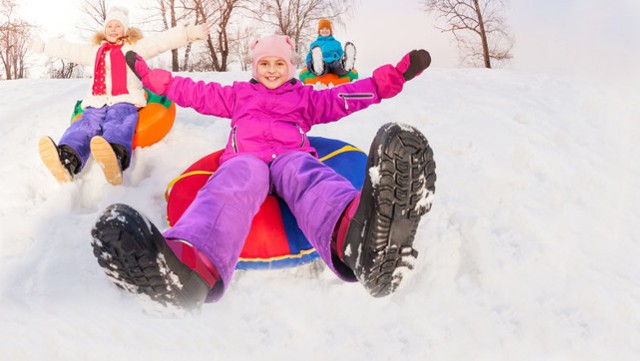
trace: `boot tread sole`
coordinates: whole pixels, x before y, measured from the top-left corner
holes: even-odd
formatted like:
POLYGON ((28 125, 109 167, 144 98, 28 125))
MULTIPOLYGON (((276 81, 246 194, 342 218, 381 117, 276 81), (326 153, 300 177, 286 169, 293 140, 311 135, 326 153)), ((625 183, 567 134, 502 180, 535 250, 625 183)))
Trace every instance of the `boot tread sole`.
POLYGON ((355 65, 355 61, 356 53, 355 45, 349 42, 345 44, 344 57, 344 69, 348 72, 352 70, 355 65))
POLYGON ((152 300, 164 306, 173 306, 186 309, 198 308, 208 293, 208 287, 202 279, 200 283, 192 278, 199 276, 189 269, 179 275, 172 271, 181 268, 185 270, 186 266, 180 262, 166 244, 159 231, 144 219, 137 211, 123 204, 118 204, 110 207, 105 211, 92 230, 93 240, 92 245, 94 255, 106 274, 116 286, 133 293, 146 295, 152 300))
POLYGON ((91 153, 94 159, 100 166, 108 183, 115 185, 122 184, 123 181, 122 176, 122 170, 116 155, 111 145, 107 140, 100 136, 96 136, 92 138, 90 143, 91 153))
POLYGON ((325 72, 325 68, 323 56, 322 51, 319 47, 314 47, 311 52, 312 52, 312 63, 313 69, 311 69, 313 74, 317 76, 322 76, 325 72))
POLYGON ((379 132, 372 145, 368 167, 378 167, 379 182, 374 186, 368 174, 361 194, 373 194, 369 199, 361 197, 361 202, 370 202, 357 210, 355 217, 355 227, 349 229, 348 237, 359 237, 364 244, 358 259, 355 263, 355 274, 372 296, 381 297, 393 293, 401 283, 403 274, 402 269, 411 270, 419 252, 412 247, 421 217, 431 209, 430 197, 435 191, 435 163, 433 159, 433 152, 426 139, 419 131, 409 129, 394 124, 379 132), (363 209, 370 209, 372 214, 365 214, 363 209))
POLYGON ((59 183, 68 183, 73 180, 73 176, 61 162, 57 147, 54 141, 48 137, 41 137, 38 145, 40 156, 44 164, 59 183))

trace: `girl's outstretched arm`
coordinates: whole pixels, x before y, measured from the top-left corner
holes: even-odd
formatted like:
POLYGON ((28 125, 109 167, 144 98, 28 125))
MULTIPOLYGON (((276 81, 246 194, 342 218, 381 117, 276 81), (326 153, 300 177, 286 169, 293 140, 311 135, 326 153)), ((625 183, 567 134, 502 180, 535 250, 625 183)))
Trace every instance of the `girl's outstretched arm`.
POLYGON ((195 81, 187 77, 176 76, 171 83, 167 92, 167 97, 180 106, 191 108, 202 114, 226 118, 231 118, 236 101, 235 90, 233 86, 224 86, 215 82, 195 81))
POLYGON ((227 118, 231 118, 232 113, 235 103, 235 92, 233 86, 223 86, 214 82, 205 83, 204 81, 200 81, 196 82, 189 78, 176 76, 175 78, 170 71, 162 69, 150 69, 147 64, 141 56, 130 50, 126 55, 127 64, 141 81, 144 87, 159 95, 165 95, 171 100, 180 106, 191 108, 202 114, 210 115, 227 118))
POLYGON ((309 92, 312 106, 309 118, 313 124, 332 122, 352 113, 366 108, 371 105, 380 103, 382 99, 387 99, 395 96, 402 90, 404 83, 418 75, 430 65, 431 58, 427 50, 413 50, 404 56, 396 66, 388 64, 377 68, 373 73, 372 77, 345 84, 326 90, 309 92))
POLYGON ((95 56, 97 49, 97 45, 72 43, 60 38, 49 39, 45 42, 37 33, 31 40, 30 44, 30 49, 35 52, 43 54, 48 57, 64 59, 82 65, 93 65, 95 61, 95 56))
POLYGON ((135 51, 145 59, 150 59, 167 51, 179 48, 186 46, 189 42, 206 39, 212 29, 212 24, 207 23, 203 24, 182 26, 177 26, 171 29, 141 39, 134 44, 135 51))

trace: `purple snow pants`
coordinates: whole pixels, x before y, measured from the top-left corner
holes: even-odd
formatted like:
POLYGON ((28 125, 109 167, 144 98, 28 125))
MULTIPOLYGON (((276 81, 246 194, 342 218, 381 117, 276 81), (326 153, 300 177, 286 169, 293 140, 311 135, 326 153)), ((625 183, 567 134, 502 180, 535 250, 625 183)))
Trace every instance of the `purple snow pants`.
POLYGON ((185 240, 201 250, 211 261, 219 273, 224 286, 219 292, 210 292, 207 302, 215 301, 221 297, 228 286, 253 220, 272 186, 275 193, 285 201, 296 219, 301 230, 326 264, 340 277, 348 281, 355 281, 336 272, 331 255, 330 242, 335 227, 346 206, 354 199, 358 192, 349 181, 311 155, 303 152, 289 152, 279 156, 270 165, 251 155, 240 155, 232 158, 223 163, 198 193, 195 199, 172 229, 164 233, 165 238, 185 240))
MULTIPOLYGON (((100 108, 96 108, 90 107, 86 108, 80 119, 74 122, 65 132, 59 142, 59 145, 66 145, 74 149, 80 158, 81 164, 78 171, 83 168, 90 155, 90 142, 93 137, 99 135, 103 137, 110 143, 118 144, 126 148, 128 154, 132 154, 132 145, 133 137, 138 121, 138 108, 132 104, 124 103, 119 103, 111 106, 104 106, 100 108)), ((124 168, 128 167, 129 164, 125 164, 124 168)))

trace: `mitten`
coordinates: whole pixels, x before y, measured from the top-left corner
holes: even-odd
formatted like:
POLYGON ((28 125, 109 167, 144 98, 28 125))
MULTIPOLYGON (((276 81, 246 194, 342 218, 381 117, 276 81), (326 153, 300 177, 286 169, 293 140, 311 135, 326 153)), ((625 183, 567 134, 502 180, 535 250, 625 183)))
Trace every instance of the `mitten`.
POLYGON ((212 28, 211 24, 206 23, 204 24, 194 25, 190 25, 186 27, 188 41, 202 40, 206 39, 212 28))
POLYGON ((396 69, 401 73, 406 81, 413 79, 416 76, 420 74, 430 65, 431 59, 430 55, 424 48, 419 50, 413 50, 404 56, 401 60, 396 66, 396 69))
POLYGON ((171 72, 161 69, 150 69, 143 58, 133 51, 128 51, 125 56, 127 64, 133 72, 142 82, 143 86, 150 90, 150 91, 159 95, 165 95, 167 92, 173 80, 171 72))
POLYGON ((402 89, 405 82, 412 79, 429 66, 431 59, 429 53, 425 50, 414 50, 405 55, 395 67, 389 64, 374 70, 372 77, 376 86, 378 96, 383 99, 391 98, 398 94, 402 89))
POLYGON ((29 48, 34 52, 40 54, 44 52, 45 44, 41 37, 37 34, 30 40, 29 44, 29 48))

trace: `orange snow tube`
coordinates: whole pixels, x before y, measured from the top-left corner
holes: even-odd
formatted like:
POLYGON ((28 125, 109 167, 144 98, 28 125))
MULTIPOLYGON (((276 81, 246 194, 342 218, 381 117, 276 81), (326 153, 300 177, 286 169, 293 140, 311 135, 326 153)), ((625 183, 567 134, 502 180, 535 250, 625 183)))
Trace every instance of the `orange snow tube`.
MULTIPOLYGON (((152 92, 145 88, 147 101, 147 105, 139 110, 139 117, 132 143, 132 148, 141 147, 146 147, 156 143, 166 136, 173 126, 176 114, 176 107, 174 103, 164 96, 160 96, 152 92)), ((81 107, 82 100, 77 100, 71 119, 72 123, 79 119, 84 111, 81 107)))
POLYGON ((321 83, 329 87, 351 82, 358 79, 358 71, 354 68, 348 73, 344 75, 339 76, 335 74, 331 73, 327 73, 321 76, 317 76, 310 71, 305 66, 299 74, 299 79, 305 84, 314 85, 318 83, 321 83))

